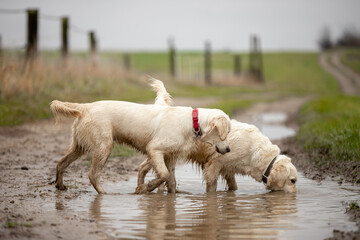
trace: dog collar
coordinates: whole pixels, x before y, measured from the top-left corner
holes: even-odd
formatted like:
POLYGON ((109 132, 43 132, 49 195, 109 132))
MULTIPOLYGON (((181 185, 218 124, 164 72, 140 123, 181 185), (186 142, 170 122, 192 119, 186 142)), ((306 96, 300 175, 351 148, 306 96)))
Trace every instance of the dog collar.
POLYGON ((269 176, 274 163, 276 160, 278 156, 276 156, 270 163, 262 176, 262 180, 264 184, 267 184, 267 181, 269 176))
POLYGON ((200 137, 202 136, 202 132, 198 122, 198 109, 193 109, 192 114, 193 124, 194 132, 196 137, 200 137))

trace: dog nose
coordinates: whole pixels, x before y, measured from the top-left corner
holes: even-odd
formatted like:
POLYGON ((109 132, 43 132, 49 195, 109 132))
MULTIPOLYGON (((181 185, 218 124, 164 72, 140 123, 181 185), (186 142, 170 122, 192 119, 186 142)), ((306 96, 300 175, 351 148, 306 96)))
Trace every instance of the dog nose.
POLYGON ((226 149, 227 154, 229 151, 230 153, 230 148, 228 146, 226 149))
POLYGON ((220 153, 220 151, 218 147, 216 145, 215 147, 217 152, 220 153))

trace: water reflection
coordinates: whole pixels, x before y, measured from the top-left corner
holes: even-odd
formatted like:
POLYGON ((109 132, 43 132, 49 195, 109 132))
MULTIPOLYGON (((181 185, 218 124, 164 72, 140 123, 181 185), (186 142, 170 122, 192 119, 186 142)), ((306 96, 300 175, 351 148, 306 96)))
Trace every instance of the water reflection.
MULTIPOLYGON (((126 208, 126 204, 122 207, 111 207, 115 202, 112 196, 96 196, 90 206, 90 211, 92 216, 101 227, 111 229, 109 233, 115 237, 159 239, 174 239, 178 238, 197 239, 201 238, 212 239, 225 239, 235 237, 240 238, 258 238, 277 237, 282 229, 290 229, 294 227, 289 219, 296 217, 297 210, 296 201, 296 194, 288 194, 281 192, 274 192, 262 194, 248 195, 237 195, 233 192, 219 192, 210 194, 151 194, 138 197, 136 207, 139 211, 136 215, 132 214, 129 219, 120 217, 128 211, 134 210, 126 208), (112 208, 111 215, 107 210, 103 211, 103 209, 112 208), (119 218, 116 222, 113 226, 115 216, 119 218)), ((133 199, 135 196, 128 195, 133 199)))
POLYGON ((286 114, 282 113, 265 113, 260 115, 252 117, 255 123, 255 124, 265 136, 269 137, 272 140, 277 140, 295 135, 296 133, 294 129, 287 127, 283 124, 286 120, 287 118, 286 114))

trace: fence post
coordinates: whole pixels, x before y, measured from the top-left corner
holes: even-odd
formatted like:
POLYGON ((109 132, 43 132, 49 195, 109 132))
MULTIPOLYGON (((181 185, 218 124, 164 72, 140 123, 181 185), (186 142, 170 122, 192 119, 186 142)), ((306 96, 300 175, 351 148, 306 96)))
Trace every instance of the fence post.
POLYGON ((171 76, 175 78, 176 76, 176 51, 174 41, 175 40, 171 38, 168 42, 169 44, 169 58, 170 72, 171 76))
POLYGON ((251 36, 250 41, 250 56, 249 54, 250 60, 249 58, 250 64, 250 72, 258 81, 263 82, 263 69, 262 56, 261 52, 260 41, 257 36, 253 35, 255 36, 251 36))
POLYGON ((0 34, 0 65, 2 61, 2 37, 0 34))
POLYGON ((131 55, 129 53, 125 53, 123 56, 123 62, 124 68, 126 71, 130 71, 131 69, 131 55))
POLYGON ((90 48, 89 48, 91 60, 94 62, 95 62, 95 60, 97 52, 97 43, 95 33, 94 31, 89 31, 89 38, 90 48))
POLYGON ((68 45, 69 41, 68 40, 68 36, 69 18, 67 17, 62 17, 61 20, 62 37, 61 38, 62 40, 61 51, 63 59, 66 59, 68 56, 68 49, 69 51, 68 45))
POLYGON ((206 41, 205 44, 204 62, 204 73, 205 81, 206 85, 211 85, 211 43, 208 41, 206 41))
POLYGON ((241 56, 239 54, 235 54, 237 55, 234 55, 234 74, 237 78, 238 77, 241 75, 241 56))
POLYGON ((38 46, 38 10, 36 9, 28 9, 27 12, 27 36, 26 55, 26 59, 29 60, 34 58, 37 56, 38 46))

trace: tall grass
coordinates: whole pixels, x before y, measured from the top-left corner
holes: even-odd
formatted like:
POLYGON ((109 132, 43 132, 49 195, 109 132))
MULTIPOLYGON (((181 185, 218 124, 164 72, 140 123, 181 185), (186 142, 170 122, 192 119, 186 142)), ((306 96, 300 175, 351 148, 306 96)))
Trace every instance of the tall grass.
POLYGON ((116 99, 132 101, 142 101, 153 98, 154 94, 145 83, 143 83, 136 77, 126 74, 121 68, 109 62, 95 64, 88 61, 72 59, 65 63, 55 60, 45 61, 40 59, 31 63, 25 64, 23 61, 15 59, 8 59, 2 63, 0 74, 0 125, 14 125, 41 118, 46 118, 50 116, 49 103, 54 99, 79 102, 89 102, 104 99, 116 99))
POLYGON ((319 98, 308 103, 301 108, 299 121, 300 123, 300 129, 298 135, 299 140, 303 142, 306 150, 310 152, 314 152, 316 157, 315 161, 325 157, 325 160, 335 160, 355 161, 360 162, 360 98, 340 95, 328 96, 319 98))

